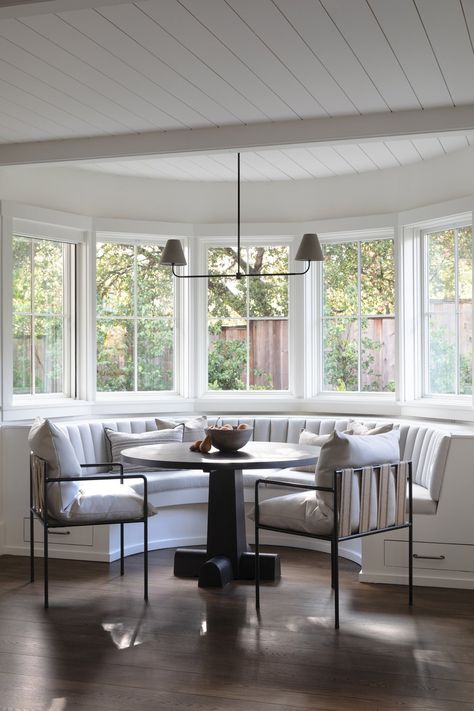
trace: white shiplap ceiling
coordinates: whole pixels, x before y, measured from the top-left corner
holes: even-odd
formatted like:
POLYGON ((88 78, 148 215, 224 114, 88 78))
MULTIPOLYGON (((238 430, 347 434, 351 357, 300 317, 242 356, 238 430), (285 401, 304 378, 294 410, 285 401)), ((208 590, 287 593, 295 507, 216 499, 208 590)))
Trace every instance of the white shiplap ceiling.
MULTIPOLYGON (((338 144, 334 146, 309 146, 245 152, 241 155, 241 181, 264 181, 309 179, 359 173, 407 165, 465 149, 474 144, 474 134, 463 135, 420 138, 409 140, 373 141, 361 144, 338 144)), ((93 171, 128 176, 177 180, 221 181, 236 181, 237 172, 236 153, 225 152, 202 155, 162 157, 116 161, 101 161, 73 163, 75 167, 93 171)))
MULTIPOLYGON (((0 5, 0 144, 16 144, 163 131, 254 125, 259 123, 401 112, 474 104, 474 0, 148 0, 131 3, 102 0, 51 0, 44 2, 0 5)), ((295 178, 357 172, 419 160, 468 145, 467 133, 446 138, 431 138, 248 153, 247 179, 295 178)), ((230 157, 224 154, 206 157, 127 162, 127 170, 146 171, 169 178, 169 171, 209 179, 231 179, 230 157)))

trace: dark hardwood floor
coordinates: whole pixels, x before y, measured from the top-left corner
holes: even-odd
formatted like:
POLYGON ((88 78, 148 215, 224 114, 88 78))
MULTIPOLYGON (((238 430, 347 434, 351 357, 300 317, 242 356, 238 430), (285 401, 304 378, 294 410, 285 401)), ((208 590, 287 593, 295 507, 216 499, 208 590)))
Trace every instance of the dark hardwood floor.
POLYGON ((357 581, 358 566, 341 558, 341 630, 333 630, 333 610, 329 579, 329 556, 312 552, 281 549, 283 578, 279 584, 263 585, 261 620, 255 616, 253 585, 236 583, 223 590, 199 589, 195 581, 172 577, 173 550, 158 551, 150 553, 150 605, 142 603, 142 556, 127 558, 125 577, 120 578, 118 564, 51 560, 51 609, 42 610, 41 560, 37 562, 38 582, 28 584, 28 559, 8 556, 0 558, 0 710, 62 711, 81 710, 243 711, 295 711, 299 709, 381 711, 424 709, 463 711, 474 708, 474 591, 415 588, 415 608, 409 611, 405 587, 361 584, 357 581))

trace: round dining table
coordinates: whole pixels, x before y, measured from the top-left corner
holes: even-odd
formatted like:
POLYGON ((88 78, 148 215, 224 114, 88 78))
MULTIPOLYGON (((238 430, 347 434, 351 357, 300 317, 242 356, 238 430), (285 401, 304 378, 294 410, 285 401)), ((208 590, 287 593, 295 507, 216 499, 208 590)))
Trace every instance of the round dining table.
MULTIPOLYGON (((255 561, 246 539, 243 470, 260 469, 280 469, 312 464, 316 463, 320 449, 314 446, 274 442, 252 442, 236 452, 226 453, 213 449, 208 453, 190 451, 190 443, 167 443, 132 447, 122 450, 122 457, 125 462, 156 468, 177 469, 199 469, 209 473, 208 517, 207 524, 207 544, 205 549, 176 549, 174 561, 174 575, 181 577, 198 577, 200 587, 223 587, 233 580, 252 580, 255 576, 255 561)), ((260 554, 261 580, 277 580, 280 576, 280 562, 278 554, 260 554)))

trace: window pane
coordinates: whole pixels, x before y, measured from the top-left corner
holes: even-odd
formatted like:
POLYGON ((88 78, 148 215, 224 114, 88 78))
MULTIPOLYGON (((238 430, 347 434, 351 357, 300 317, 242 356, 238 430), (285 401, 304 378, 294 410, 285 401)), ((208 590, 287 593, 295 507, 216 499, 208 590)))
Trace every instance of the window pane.
POLYGON ((174 312, 173 289, 173 276, 169 267, 160 266, 159 262, 163 247, 155 245, 140 245, 137 249, 137 308, 138 316, 157 317, 167 316, 172 317, 174 312))
POLYGON ((341 319, 328 319, 324 320, 323 337, 323 389, 331 391, 358 391, 358 350, 357 319, 339 318, 341 319))
POLYGON ((249 385, 251 390, 288 390, 288 321, 284 319, 256 320, 249 321, 249 339, 250 343, 249 364, 249 385))
POLYGON ((380 240, 361 242, 361 315, 393 315, 395 310, 395 286, 394 269, 393 240, 380 240))
POLYGON ((13 394, 32 394, 32 373, 31 350, 31 338, 32 320, 30 316, 13 316, 13 394))
POLYGON ((429 298, 438 302, 445 301, 452 301, 455 297, 455 242, 454 231, 453 229, 428 235, 428 280, 429 298))
POLYGON ((358 309, 358 247, 357 243, 324 245, 323 280, 323 298, 324 304, 323 313, 329 315, 357 315, 358 309))
MULTIPOLYGON (((234 278, 213 278, 208 280, 208 311, 210 317, 225 318, 245 317, 247 313, 247 280, 238 280, 234 278)), ((208 265, 209 273, 213 273, 234 275, 237 270, 237 262, 235 250, 228 248, 214 248, 208 250, 208 265)))
POLYGON ((31 280, 32 276, 31 265, 32 248, 31 241, 20 238, 13 238, 13 313, 26 312, 31 313, 32 309, 31 296, 31 280))
POLYGON ((428 365, 429 379, 429 392, 435 394, 445 393, 450 394, 456 393, 456 320, 454 304, 445 303, 439 305, 435 312, 429 318, 429 361, 428 365))
MULTIPOLYGON (((248 280, 249 296, 249 317, 288 317, 288 277, 277 277, 261 278, 253 277, 248 280)), ((288 272, 288 247, 256 247, 248 249, 248 265, 249 273, 258 274, 284 272, 288 272)))
POLYGON ((63 310, 63 290, 64 248, 62 244, 50 241, 41 240, 33 242, 34 258, 34 309, 36 313, 45 314, 50 313, 61 314, 63 310))
POLYGON ((133 322, 127 319, 117 320, 97 320, 97 391, 134 391, 133 322))
POLYGON ((376 392, 394 392, 395 388, 395 318, 374 318, 362 319, 361 348, 361 390, 376 392))
POLYGON ((209 347, 208 362, 208 386, 210 390, 244 390, 247 386, 247 326, 245 320, 236 320, 210 319, 208 326, 209 347))
POLYGON ((63 318, 47 317, 37 317, 34 322, 35 338, 34 354, 35 362, 35 392, 40 393, 61 393, 63 389, 62 375, 63 371, 63 318))
POLYGON ((139 391, 160 391, 173 389, 173 361, 174 327, 173 321, 163 320, 145 320, 139 319, 137 336, 138 358, 137 368, 138 372, 138 382, 137 386, 139 391))
POLYGON ((129 245, 106 243, 97 243, 96 273, 97 287, 97 315, 102 316, 125 316, 133 314, 133 281, 134 247, 129 245))
POLYGON ((460 359, 459 364, 460 394, 472 394, 472 388, 472 274, 472 229, 470 225, 458 230, 458 248, 459 252, 458 261, 459 299, 459 339, 460 359))

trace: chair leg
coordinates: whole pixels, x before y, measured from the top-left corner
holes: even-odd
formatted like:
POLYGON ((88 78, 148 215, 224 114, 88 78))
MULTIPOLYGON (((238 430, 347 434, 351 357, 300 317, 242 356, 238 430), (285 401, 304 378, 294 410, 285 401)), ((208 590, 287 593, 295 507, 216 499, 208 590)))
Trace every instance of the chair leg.
POLYGON ((334 562, 335 558, 334 551, 334 543, 332 539, 331 542, 331 553, 330 551, 331 559, 331 586, 334 591, 335 585, 335 573, 334 562))
POLYGON ((257 523, 255 526, 255 551, 254 555, 255 561, 255 596, 256 610, 259 611, 260 609, 260 569, 259 546, 259 529, 257 523))
POLYGON ((48 525, 43 525, 44 539, 44 597, 44 607, 46 610, 49 606, 49 579, 48 542, 48 525))
POLYGON ((120 525, 120 575, 123 576, 124 574, 124 525, 122 522, 120 525))
POLYGON ((145 517, 144 522, 144 600, 148 603, 148 519, 149 518, 145 517))
POLYGON ((338 555, 338 541, 337 536, 334 536, 332 540, 333 554, 334 593, 334 615, 335 629, 339 629, 339 578, 338 555))
POLYGON ((413 606, 413 529, 411 524, 408 528, 409 534, 408 548, 409 552, 408 571, 409 578, 408 582, 409 594, 409 606, 413 606))
POLYGON ((30 581, 33 583, 35 579, 35 562, 34 553, 35 555, 34 546, 34 515, 30 510, 30 581))

